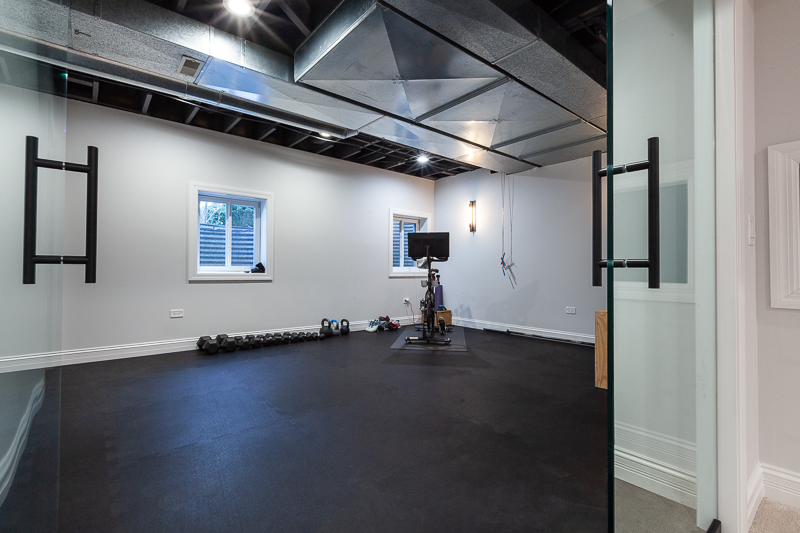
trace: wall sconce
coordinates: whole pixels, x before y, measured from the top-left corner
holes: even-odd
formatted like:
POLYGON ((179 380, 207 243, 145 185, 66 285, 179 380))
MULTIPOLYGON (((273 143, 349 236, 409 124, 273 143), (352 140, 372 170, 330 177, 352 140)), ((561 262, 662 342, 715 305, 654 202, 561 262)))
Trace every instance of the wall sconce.
POLYGON ((469 230, 474 233, 476 230, 476 201, 472 200, 474 201, 470 201, 469 205, 471 213, 471 221, 469 225, 469 230))

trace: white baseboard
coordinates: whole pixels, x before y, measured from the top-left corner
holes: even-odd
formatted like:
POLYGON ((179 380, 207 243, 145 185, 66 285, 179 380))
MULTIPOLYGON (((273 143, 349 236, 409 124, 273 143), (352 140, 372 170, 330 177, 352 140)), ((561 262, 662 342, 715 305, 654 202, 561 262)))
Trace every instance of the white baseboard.
POLYGON ((800 509, 800 473, 794 472, 778 467, 761 463, 760 467, 763 473, 763 496, 783 504, 795 507, 800 509))
MULTIPOLYGON (((197 337, 147 342, 122 345, 66 350, 53 352, 0 357, 0 373, 39 368, 46 368, 83 363, 104 361, 125 358, 154 355, 191 350, 195 349, 197 337)), ((230 335, 243 335, 288 332, 311 332, 319 330, 320 325, 309 325, 266 330, 230 333, 230 335)), ((361 331, 365 329, 370 320, 350 321, 351 331, 361 331)), ((403 325, 408 325, 414 323, 411 316, 392 317, 403 325)))
POLYGON ((529 334, 561 340, 565 340, 581 342, 594 343, 594 335, 539 328, 528 326, 514 325, 454 316, 452 320, 454 325, 475 329, 485 329, 483 328, 495 329, 504 331, 509 330, 518 333, 522 333, 529 334))
POLYGON ((692 508, 696 508, 696 492, 697 488, 696 473, 696 447, 694 443, 623 423, 617 422, 615 433, 615 477, 649 491, 692 508))
POLYGON ((757 464, 750 476, 747 487, 747 516, 746 529, 749 530, 753 522, 759 506, 764 496, 764 487, 763 472, 761 464, 757 464))
POLYGON ((41 407, 44 396, 45 385, 44 378, 33 387, 31 392, 28 404, 22 416, 10 446, 0 458, 0 506, 4 502, 13 481, 15 473, 21 457, 26 445, 32 421, 34 417, 41 407))

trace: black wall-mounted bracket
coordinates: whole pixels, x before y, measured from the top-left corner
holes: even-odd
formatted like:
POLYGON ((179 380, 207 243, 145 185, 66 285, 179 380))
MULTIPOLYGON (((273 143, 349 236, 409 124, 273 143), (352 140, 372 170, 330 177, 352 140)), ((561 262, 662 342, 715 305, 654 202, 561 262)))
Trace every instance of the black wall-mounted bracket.
POLYGON ((97 229, 98 147, 88 146, 87 165, 42 159, 38 158, 38 137, 26 136, 25 196, 23 262, 23 284, 36 284, 36 264, 85 264, 85 283, 96 283, 97 229), (86 249, 86 256, 36 255, 38 176, 38 168, 45 168, 83 173, 87 174, 86 249))
MULTIPOLYGON (((602 168, 600 151, 593 152, 592 163, 593 212, 592 222, 593 226, 593 247, 592 265, 593 271, 592 282, 593 286, 602 286, 602 268, 606 268, 613 262, 613 268, 648 268, 648 287, 654 289, 660 288, 660 226, 659 171, 659 137, 648 138, 648 160, 625 165, 613 166, 613 175, 638 171, 647 170, 648 176, 647 184, 648 198, 648 259, 616 259, 612 261, 602 258, 602 213, 601 178, 608 175, 608 168, 602 168)), ((613 194, 610 189, 607 194, 613 194)))

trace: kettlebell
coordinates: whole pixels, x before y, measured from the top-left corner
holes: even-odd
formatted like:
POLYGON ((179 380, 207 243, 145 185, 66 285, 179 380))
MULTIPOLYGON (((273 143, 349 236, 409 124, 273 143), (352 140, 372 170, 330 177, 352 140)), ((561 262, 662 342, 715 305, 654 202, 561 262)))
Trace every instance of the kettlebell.
POLYGON ((342 319, 341 322, 341 335, 347 335, 350 333, 350 329, 349 322, 347 319, 342 319))
POLYGON ((331 324, 333 335, 333 336, 337 336, 340 335, 339 323, 338 321, 334 319, 335 320, 331 320, 331 324))
POLYGON ((320 335, 328 338, 333 336, 334 334, 332 329, 330 320, 324 317, 321 322, 320 335))

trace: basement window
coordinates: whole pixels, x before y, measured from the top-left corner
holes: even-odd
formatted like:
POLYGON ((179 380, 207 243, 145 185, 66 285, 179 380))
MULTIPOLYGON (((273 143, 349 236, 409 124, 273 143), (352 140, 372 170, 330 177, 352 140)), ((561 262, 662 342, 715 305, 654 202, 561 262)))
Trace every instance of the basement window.
POLYGON ((399 210, 390 210, 390 266, 389 273, 390 277, 417 277, 425 274, 424 270, 417 268, 415 261, 408 256, 408 235, 412 233, 429 231, 429 222, 431 218, 429 214, 412 213, 399 210))
POLYGON ((189 281, 236 281, 270 281, 272 277, 271 228, 272 194, 235 190, 192 184, 190 188, 190 224, 189 281), (264 272, 250 272, 259 263, 264 266, 264 272))

